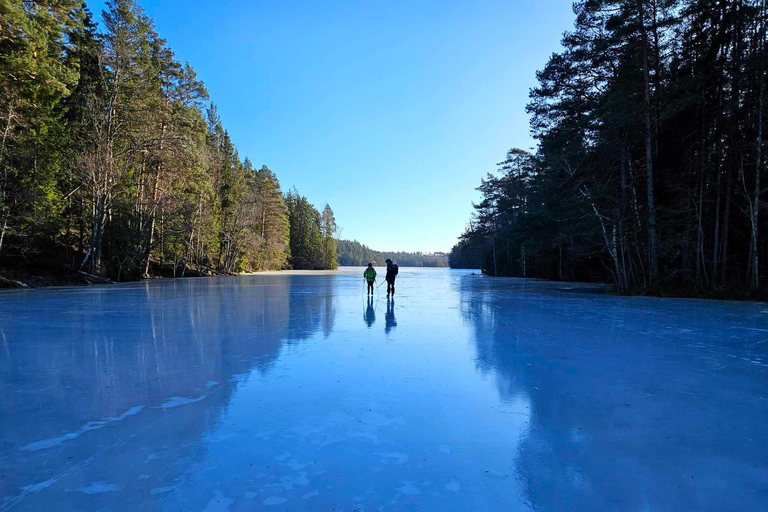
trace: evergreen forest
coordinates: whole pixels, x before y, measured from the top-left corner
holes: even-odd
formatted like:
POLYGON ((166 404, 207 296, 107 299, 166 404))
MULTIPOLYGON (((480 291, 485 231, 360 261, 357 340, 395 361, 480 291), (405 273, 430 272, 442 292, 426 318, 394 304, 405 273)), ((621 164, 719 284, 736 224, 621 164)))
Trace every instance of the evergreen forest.
POLYGON ((649 293, 721 296, 758 296, 766 286, 768 224, 766 220, 765 179, 766 32, 766 6, 764 0, 582 0, 574 3, 575 27, 563 35, 561 52, 554 54, 537 74, 538 85, 530 91, 529 114, 537 146, 533 152, 513 148, 479 186, 482 196, 465 231, 450 254, 451 266, 481 268, 490 275, 612 282, 621 293, 649 293))
POLYGON ((388 252, 376 251, 356 241, 341 240, 337 240, 336 245, 338 253, 338 263, 342 266, 365 266, 370 262, 374 262, 379 265, 383 265, 386 259, 390 259, 402 267, 448 267, 448 259, 447 254, 443 253, 428 254, 419 252, 388 252))
POLYGON ((153 21, 135 0, 109 0, 100 30, 85 5, 77 0, 22 1, 0 1, 0 268, 8 276, 49 276, 53 283, 64 278, 128 280, 158 275, 179 276, 290 268, 336 268, 335 218, 329 205, 320 212, 295 190, 284 195, 274 172, 266 166, 255 168, 248 158, 241 158, 203 84, 189 64, 178 62, 166 41, 156 32, 153 21))

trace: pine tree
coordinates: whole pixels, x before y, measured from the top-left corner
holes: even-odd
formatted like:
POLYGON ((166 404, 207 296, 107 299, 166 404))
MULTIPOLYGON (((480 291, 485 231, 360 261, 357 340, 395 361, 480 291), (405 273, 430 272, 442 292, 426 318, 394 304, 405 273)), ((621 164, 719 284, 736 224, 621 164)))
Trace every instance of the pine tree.
POLYGON ((290 229, 288 211, 280 187, 278 179, 272 171, 265 164, 256 173, 256 179, 257 189, 260 197, 259 242, 259 256, 257 270, 276 270, 282 268, 287 264, 289 244, 289 233, 290 229))
POLYGON ((324 269, 336 269, 338 265, 337 260, 337 255, 335 239, 337 228, 334 214, 330 206, 326 204, 322 212, 321 225, 322 247, 322 265, 324 269))
POLYGON ((78 3, 68 0, 45 2, 5 2, 0 7, 0 173, 0 253, 9 232, 16 237, 21 249, 26 251, 41 227, 57 222, 54 217, 61 213, 57 191, 57 179, 63 160, 64 126, 60 104, 77 80, 77 68, 66 57, 68 34, 76 30, 81 19, 78 3))

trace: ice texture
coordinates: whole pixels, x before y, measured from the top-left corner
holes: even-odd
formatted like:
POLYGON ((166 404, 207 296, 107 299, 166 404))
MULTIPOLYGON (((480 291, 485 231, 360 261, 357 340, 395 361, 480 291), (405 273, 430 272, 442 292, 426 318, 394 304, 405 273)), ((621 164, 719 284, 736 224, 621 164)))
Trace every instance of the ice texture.
POLYGON ((466 271, 402 268, 395 300, 388 302, 382 286, 368 302, 360 268, 331 273, 285 274, 155 281, 107 286, 0 292, 0 511, 243 511, 247 510, 596 511, 759 511, 768 505, 768 304, 614 296, 595 286, 483 277, 466 271))

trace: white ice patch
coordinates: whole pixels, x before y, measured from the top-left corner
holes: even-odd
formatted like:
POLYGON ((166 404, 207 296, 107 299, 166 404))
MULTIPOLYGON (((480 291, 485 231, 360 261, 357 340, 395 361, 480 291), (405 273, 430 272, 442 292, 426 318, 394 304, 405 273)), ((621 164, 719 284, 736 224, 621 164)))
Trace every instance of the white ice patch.
POLYGON ((381 463, 386 465, 390 463, 393 463, 397 465, 401 465, 408 461, 409 455, 405 453, 394 452, 392 453, 377 453, 381 458, 381 463))
POLYGON ((269 497, 264 500, 263 504, 266 506, 271 506, 280 505, 285 503, 289 500, 288 499, 283 497, 269 497))
POLYGON ((87 423, 74 432, 67 433, 61 436, 47 439, 31 443, 21 447, 20 450, 25 451, 35 451, 54 447, 63 444, 64 442, 79 438, 80 436, 89 431, 102 428, 113 422, 120 421, 128 417, 139 413, 145 406, 135 406, 119 416, 106 418, 101 420, 93 421, 87 423))
POLYGON ((310 484, 310 482, 306 475, 306 472, 301 472, 298 476, 294 477, 290 476, 283 476, 280 480, 280 484, 278 484, 283 486, 285 490, 293 490, 295 485, 302 486, 306 486, 310 484))
POLYGON ((234 503, 234 500, 223 496, 222 493, 217 491, 215 494, 216 496, 209 501, 206 507, 203 512, 226 512, 229 510, 229 506, 234 503))
POLYGON ((91 485, 85 488, 77 489, 80 492, 91 495, 103 493, 108 492, 114 492, 119 491, 123 488, 120 486, 112 483, 101 481, 96 482, 92 482, 91 485))
POLYGON ((150 491, 152 495, 156 495, 161 494, 175 490, 175 486, 168 486, 166 487, 160 487, 154 488, 150 491))
POLYGON ((283 454, 273 457, 274 460, 279 461, 284 461, 288 459, 291 455, 291 453, 287 451, 286 450, 283 454))
POLYGON ((223 434, 212 435, 208 437, 207 438, 208 441, 214 443, 222 442, 228 439, 238 437, 238 435, 239 434, 230 432, 231 433, 223 434))
POLYGON ((291 460, 281 465, 289 467, 291 470, 296 471, 302 470, 314 462, 300 463, 295 459, 291 459, 291 460))
POLYGON ((461 484, 457 481, 455 480, 444 486, 444 490, 452 492, 458 494, 461 488, 461 484))
POLYGON ((397 491, 405 495, 417 495, 422 493, 419 488, 415 487, 411 481, 405 481, 403 486, 397 489, 397 491))
POLYGON ((203 395, 196 398, 172 397, 168 398, 164 403, 157 407, 158 408, 166 409, 198 402, 206 398, 208 395, 203 395))

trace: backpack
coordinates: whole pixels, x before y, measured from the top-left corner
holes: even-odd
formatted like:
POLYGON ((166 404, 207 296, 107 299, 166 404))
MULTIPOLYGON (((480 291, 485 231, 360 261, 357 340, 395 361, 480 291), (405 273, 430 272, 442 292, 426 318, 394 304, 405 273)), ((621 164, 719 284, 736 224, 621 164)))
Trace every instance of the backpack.
POLYGON ((393 275, 397 276, 399 271, 399 268, 397 264, 393 264, 393 275))

